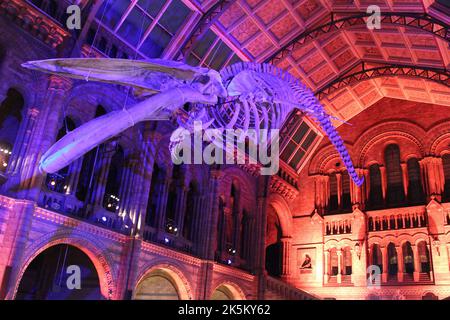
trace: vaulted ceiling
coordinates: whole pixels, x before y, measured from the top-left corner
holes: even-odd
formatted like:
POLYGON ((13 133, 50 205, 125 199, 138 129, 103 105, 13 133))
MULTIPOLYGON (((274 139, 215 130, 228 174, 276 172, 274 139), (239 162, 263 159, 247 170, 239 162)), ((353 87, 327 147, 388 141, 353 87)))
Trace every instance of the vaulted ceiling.
MULTIPOLYGON (((273 63, 284 69, 288 70, 316 92, 327 89, 332 82, 338 83, 332 88, 324 91, 320 96, 323 103, 331 113, 342 119, 348 120, 384 97, 389 97, 450 106, 450 83, 449 79, 450 59, 450 32, 448 28, 450 21, 450 6, 445 6, 446 0, 258 0, 230 0, 223 11, 213 21, 212 27, 243 60, 273 63), (383 18, 381 29, 369 30, 365 22, 367 17, 352 20, 348 17, 365 14, 369 5, 379 5, 383 18), (341 82, 345 75, 351 75, 357 73, 356 77, 348 77, 353 81, 341 82), (325 28, 310 32, 325 24, 325 28), (330 24, 331 19, 342 22, 330 24)), ((203 6, 212 6, 218 2, 210 1, 203 6)))

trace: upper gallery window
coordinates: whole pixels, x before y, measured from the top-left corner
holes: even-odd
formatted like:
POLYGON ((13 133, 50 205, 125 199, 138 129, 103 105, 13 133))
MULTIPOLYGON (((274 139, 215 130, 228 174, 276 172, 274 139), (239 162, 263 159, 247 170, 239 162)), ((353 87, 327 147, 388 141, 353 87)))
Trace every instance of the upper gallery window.
POLYGON ((294 124, 282 129, 281 132, 280 159, 291 167, 295 172, 299 172, 306 160, 308 152, 312 150, 317 144, 319 136, 308 121, 295 111, 291 116, 292 117, 285 122, 294 124))
POLYGON ((101 23, 119 36, 124 41, 147 57, 152 58, 160 57, 163 52, 177 33, 182 27, 191 14, 191 10, 180 0, 141 0, 137 1, 125 0, 118 0, 114 1, 105 1, 101 8, 97 12, 97 18, 101 23))

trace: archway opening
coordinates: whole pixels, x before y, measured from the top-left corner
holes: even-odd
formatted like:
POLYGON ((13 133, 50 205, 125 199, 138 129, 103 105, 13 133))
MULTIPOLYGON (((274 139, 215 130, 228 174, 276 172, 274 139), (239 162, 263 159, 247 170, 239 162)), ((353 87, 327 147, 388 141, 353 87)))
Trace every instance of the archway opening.
POLYGON ((403 257, 404 265, 404 272, 408 274, 413 274, 414 270, 414 257, 412 248, 410 242, 405 242, 402 246, 403 257))
POLYGON ((100 288, 99 278, 97 272, 93 263, 87 255, 79 249, 73 246, 65 244, 58 244, 47 249, 42 252, 29 264, 20 281, 16 296, 16 300, 98 300, 103 299, 100 288))
POLYGON ((7 92, 6 98, 0 103, 0 172, 6 172, 17 136, 19 131, 20 124, 22 120, 22 112, 25 102, 23 97, 16 89, 10 88, 7 92))
POLYGON ((388 273, 389 279, 397 279, 398 268, 398 264, 397 253, 395 246, 393 243, 389 243, 388 248, 388 273))
POLYGON ((134 298, 136 300, 180 300, 180 296, 175 279, 167 272, 163 270, 159 269, 154 271, 153 271, 138 283, 135 291, 134 298))
POLYGON ((265 267, 268 274, 272 276, 277 277, 281 275, 282 263, 282 245, 281 243, 282 231, 279 219, 275 209, 270 205, 267 210, 267 216, 266 239, 266 252, 265 267))
POLYGON ((211 300, 234 300, 231 291, 225 286, 221 286, 217 288, 216 288, 213 293, 211 297, 211 300))
POLYGON ((431 270, 430 257, 428 247, 425 241, 420 241, 417 246, 418 248, 418 252, 420 264, 420 272, 429 274, 431 270))

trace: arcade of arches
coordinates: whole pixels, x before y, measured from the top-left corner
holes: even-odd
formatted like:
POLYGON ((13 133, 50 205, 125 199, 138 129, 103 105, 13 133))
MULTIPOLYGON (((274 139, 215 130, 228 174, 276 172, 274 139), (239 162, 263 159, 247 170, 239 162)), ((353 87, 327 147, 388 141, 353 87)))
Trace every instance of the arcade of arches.
POLYGON ((285 1, 231 1, 220 14, 210 8, 218 1, 151 0, 156 5, 146 9, 143 1, 117 0, 113 4, 92 5, 93 1, 80 1, 86 22, 79 33, 65 29, 63 1, 13 0, 0 3, 0 245, 0 299, 218 299, 443 299, 450 296, 450 90, 448 80, 450 53, 448 39, 436 30, 449 25, 449 8, 441 1, 377 1, 388 16, 401 11, 404 19, 385 20, 382 30, 369 30, 348 17, 348 12, 365 12, 365 1, 313 0, 285 1), (314 121, 294 110, 280 132, 280 170, 275 176, 260 176, 257 165, 173 165, 168 148, 171 135, 178 125, 171 121, 149 121, 138 124, 94 148, 53 175, 39 171, 39 158, 60 138, 93 119, 138 103, 142 98, 119 86, 37 73, 20 67, 25 61, 54 58, 56 53, 73 57, 171 59, 218 70, 239 61, 270 62, 294 75, 314 91, 333 118, 359 176, 365 179, 361 187, 355 186, 336 150, 314 121), (192 27, 210 19, 201 19, 206 12, 215 12, 214 27, 198 37, 192 27), (329 22, 330 15, 349 22, 301 37, 329 22), (142 39, 136 38, 138 24, 146 28, 142 39), (420 21, 402 23, 418 17, 407 12, 424 13, 420 21), (69 289, 75 285, 78 270, 81 289, 69 289), (423 27, 430 20, 434 27, 423 27))

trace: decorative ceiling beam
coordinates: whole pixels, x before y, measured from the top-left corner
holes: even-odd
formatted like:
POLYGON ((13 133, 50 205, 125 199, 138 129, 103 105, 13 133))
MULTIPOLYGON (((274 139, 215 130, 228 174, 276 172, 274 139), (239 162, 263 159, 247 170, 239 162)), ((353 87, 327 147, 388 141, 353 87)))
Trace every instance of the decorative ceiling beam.
MULTIPOLYGON (((339 19, 335 19, 336 13, 331 13, 329 22, 315 28, 306 30, 287 44, 273 54, 273 55, 265 61, 276 65, 298 48, 316 39, 321 36, 330 32, 335 32, 347 29, 355 26, 366 25, 366 19, 372 14, 364 13, 350 13, 350 15, 339 19)), ((441 38, 450 43, 450 25, 424 13, 423 14, 402 12, 402 13, 385 12, 381 14, 381 25, 385 24, 417 28, 441 38)))
POLYGON ((315 92, 316 96, 320 100, 326 96, 343 88, 367 80, 382 77, 388 77, 395 76, 419 78, 429 80, 441 84, 450 88, 450 71, 443 68, 437 68, 414 65, 390 64, 362 61, 349 71, 342 74, 337 78, 328 83, 315 92))
POLYGON ((184 59, 188 57, 197 42, 200 41, 213 24, 216 22, 223 12, 224 12, 237 0, 220 0, 214 5, 203 15, 186 40, 180 48, 180 51, 184 59))

